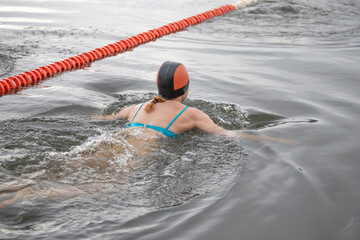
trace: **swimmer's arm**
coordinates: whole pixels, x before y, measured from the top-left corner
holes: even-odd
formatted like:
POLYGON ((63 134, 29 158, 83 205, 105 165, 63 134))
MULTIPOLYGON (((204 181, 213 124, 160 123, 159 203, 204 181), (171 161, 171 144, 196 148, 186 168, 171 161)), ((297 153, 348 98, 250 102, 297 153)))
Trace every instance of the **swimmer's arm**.
POLYGON ((193 128, 197 128, 209 133, 221 135, 227 135, 229 131, 228 131, 214 123, 208 115, 199 110, 195 108, 191 108, 190 111, 192 111, 191 115, 193 120, 193 128))
POLYGON ((115 114, 116 113, 114 113, 110 115, 96 115, 91 117, 91 119, 96 120, 114 120, 121 117, 128 119, 131 112, 135 106, 130 106, 123 109, 119 112, 115 114))
POLYGON ((132 106, 130 106, 123 109, 114 116, 117 118, 118 118, 122 117, 128 119, 130 118, 130 115, 132 111, 133 111, 136 106, 134 105, 132 106))
POLYGON ((272 137, 264 135, 255 135, 242 132, 234 132, 230 134, 234 135, 232 136, 240 137, 256 141, 269 141, 281 143, 291 145, 296 145, 297 143, 297 141, 289 139, 277 138, 272 137))
POLYGON ((208 115, 196 109, 191 109, 194 110, 195 122, 195 127, 200 129, 206 132, 214 134, 227 136, 237 138, 242 137, 240 138, 244 138, 255 141, 271 141, 276 142, 293 145, 297 143, 296 141, 288 139, 276 138, 264 135, 255 135, 243 132, 235 131, 230 131, 223 128, 219 126, 212 121, 208 115))

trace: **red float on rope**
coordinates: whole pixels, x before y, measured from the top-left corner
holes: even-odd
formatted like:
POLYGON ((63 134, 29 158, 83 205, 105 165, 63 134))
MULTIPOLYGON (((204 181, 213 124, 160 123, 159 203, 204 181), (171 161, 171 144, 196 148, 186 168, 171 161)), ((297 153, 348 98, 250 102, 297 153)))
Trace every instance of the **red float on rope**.
POLYGON ((29 76, 31 80, 30 82, 33 83, 36 79, 36 75, 32 72, 35 70, 28 72, 23 73, 29 76))
POLYGON ((257 2, 259 0, 242 0, 235 3, 227 5, 192 16, 182 20, 165 25, 156 29, 153 29, 102 47, 54 63, 14 76, 0 80, 0 96, 3 94, 8 92, 13 89, 30 84, 43 79, 48 78, 65 71, 79 69, 85 66, 89 66, 92 62, 124 52, 129 51, 138 46, 149 42, 168 34, 180 31, 187 27, 200 23, 208 19, 225 14, 231 11, 249 6, 257 2))
POLYGON ((32 81, 31 77, 28 75, 24 73, 19 75, 17 75, 21 77, 21 76, 25 79, 27 84, 30 84, 32 81))
POLYGON ((20 87, 21 85, 21 83, 17 78, 13 77, 9 77, 8 79, 12 80, 15 84, 16 87, 20 87))
POLYGON ((4 92, 6 92, 10 90, 11 89, 10 86, 5 82, 7 81, 2 80, 4 81, 0 81, 1 90, 4 92))
POLYGON ((88 53, 83 53, 82 55, 83 57, 87 57, 89 60, 89 62, 94 62, 96 60, 96 56, 95 56, 90 52, 86 52, 88 53))
POLYGON ((65 59, 65 60, 60 61, 66 66, 65 71, 68 70, 70 70, 72 68, 71 65, 71 63, 67 60, 69 59, 65 59))
POLYGON ((18 76, 14 76, 19 79, 21 83, 21 86, 23 86, 27 84, 27 82, 25 78, 21 75, 16 75, 18 76))
POLYGON ((36 76, 37 77, 36 80, 40 80, 46 78, 47 75, 45 71, 40 67, 40 68, 35 69, 32 71, 36 76))
POLYGON ((126 49, 124 50, 129 51, 133 48, 132 45, 131 41, 129 39, 125 39, 121 41, 125 44, 126 48, 126 49))
POLYGON ((34 77, 33 80, 34 81, 42 80, 44 78, 41 72, 41 71, 38 70, 40 69, 35 69, 31 71, 28 73, 32 73, 34 77))
POLYGON ((43 67, 38 68, 43 71, 43 76, 46 78, 52 76, 53 74, 52 70, 47 66, 43 66, 43 67))
POLYGON ((2 80, 7 83, 9 88, 11 89, 16 87, 15 83, 11 80, 9 78, 2 80))
POLYGON ((51 65, 46 66, 49 68, 52 74, 50 75, 56 74, 57 73, 57 69, 53 66, 51 65))
POLYGON ((0 93, 1 95, 4 91, 5 93, 5 87, 3 82, 0 82, 0 93))
POLYGON ((126 47, 124 43, 121 41, 119 41, 115 43, 118 47, 119 45, 120 51, 119 53, 125 52, 126 51, 126 47))

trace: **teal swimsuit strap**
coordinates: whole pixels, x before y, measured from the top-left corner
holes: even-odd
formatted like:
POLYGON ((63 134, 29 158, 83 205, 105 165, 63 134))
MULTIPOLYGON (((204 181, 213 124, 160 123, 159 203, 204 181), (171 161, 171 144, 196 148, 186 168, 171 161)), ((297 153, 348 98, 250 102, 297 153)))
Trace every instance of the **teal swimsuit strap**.
POLYGON ((189 107, 187 105, 176 117, 172 120, 166 128, 168 131, 168 129, 179 116, 189 107))
POLYGON ((141 105, 134 116, 131 122, 131 124, 134 120, 139 111, 142 107, 144 104, 143 102, 141 105))

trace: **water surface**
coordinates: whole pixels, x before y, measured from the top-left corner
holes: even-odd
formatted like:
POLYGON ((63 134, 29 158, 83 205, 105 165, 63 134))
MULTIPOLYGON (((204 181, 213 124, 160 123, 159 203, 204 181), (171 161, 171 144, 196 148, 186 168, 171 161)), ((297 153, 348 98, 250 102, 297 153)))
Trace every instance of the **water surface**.
MULTIPOLYGON (((12 199, 19 192, 25 195, 0 210, 0 239, 260 239, 360 239, 359 143, 359 90, 360 2, 356 0, 271 0, 259 2, 256 6, 227 14, 136 48, 132 51, 99 61, 84 69, 65 73, 13 94, 0 97, 0 202, 12 199), (206 112, 218 124, 233 131, 243 131, 296 140, 298 144, 294 146, 272 142, 257 142, 213 136, 194 130, 172 141, 154 141, 140 130, 133 132, 124 131, 125 119, 107 122, 90 120, 91 115, 117 111, 124 106, 145 101, 156 93, 155 76, 160 64, 167 60, 182 62, 187 67, 191 79, 190 94, 186 104, 206 112)), ((198 1, 120 1, 20 1, 0 2, 0 78, 12 76, 122 39, 229 3, 225 1, 204 0, 198 1)))

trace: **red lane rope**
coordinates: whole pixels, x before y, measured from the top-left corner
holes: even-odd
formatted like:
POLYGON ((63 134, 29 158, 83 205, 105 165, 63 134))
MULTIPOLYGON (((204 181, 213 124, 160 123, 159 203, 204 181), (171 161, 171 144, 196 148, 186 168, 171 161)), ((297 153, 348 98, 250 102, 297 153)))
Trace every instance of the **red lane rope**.
POLYGON ((242 0, 236 3, 227 5, 192 16, 176 22, 170 23, 161 27, 144 32, 139 34, 93 50, 45 66, 10 77, 0 80, 0 96, 20 87, 34 85, 40 81, 49 78, 66 71, 80 69, 89 66, 92 62, 100 60, 104 58, 117 55, 124 52, 129 51, 138 46, 155 40, 165 35, 168 35, 182 30, 189 26, 195 25, 217 16, 223 15, 231 11, 248 6, 258 1, 256 0, 242 0))

